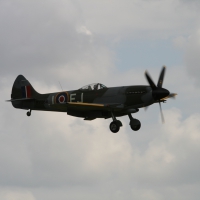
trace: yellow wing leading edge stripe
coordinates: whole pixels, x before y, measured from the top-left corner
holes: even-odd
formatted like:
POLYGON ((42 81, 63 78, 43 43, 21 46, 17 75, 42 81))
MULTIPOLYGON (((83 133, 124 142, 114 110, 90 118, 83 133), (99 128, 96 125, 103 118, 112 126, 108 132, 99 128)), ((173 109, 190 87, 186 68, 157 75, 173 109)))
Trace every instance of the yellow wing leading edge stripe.
POLYGON ((88 106, 101 107, 105 107, 105 105, 103 104, 87 103, 77 102, 69 102, 67 103, 71 105, 84 106, 88 106))

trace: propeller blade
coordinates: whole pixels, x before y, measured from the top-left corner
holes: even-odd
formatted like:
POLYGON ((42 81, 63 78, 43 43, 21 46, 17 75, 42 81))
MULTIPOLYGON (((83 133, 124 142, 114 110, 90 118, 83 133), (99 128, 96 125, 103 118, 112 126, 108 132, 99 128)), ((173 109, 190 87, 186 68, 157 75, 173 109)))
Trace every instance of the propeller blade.
POLYGON ((145 75, 145 76, 148 82, 152 89, 153 90, 155 90, 157 88, 155 84, 151 78, 148 72, 146 70, 145 75))
POLYGON ((160 111, 161 115, 162 123, 165 123, 164 116, 162 111, 161 102, 159 100, 160 111))
POLYGON ((157 85, 158 88, 162 88, 163 83, 166 69, 166 66, 163 66, 163 67, 160 74, 157 85))

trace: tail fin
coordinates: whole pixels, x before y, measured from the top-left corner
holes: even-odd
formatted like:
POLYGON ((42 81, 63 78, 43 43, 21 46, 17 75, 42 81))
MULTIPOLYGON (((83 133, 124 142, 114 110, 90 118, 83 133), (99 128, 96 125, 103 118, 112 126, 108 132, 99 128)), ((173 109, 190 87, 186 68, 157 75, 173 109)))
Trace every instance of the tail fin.
POLYGON ((11 98, 12 100, 19 99, 31 99, 35 98, 39 95, 40 95, 39 93, 35 91, 35 90, 30 83, 23 75, 19 75, 14 82, 12 89, 11 98))

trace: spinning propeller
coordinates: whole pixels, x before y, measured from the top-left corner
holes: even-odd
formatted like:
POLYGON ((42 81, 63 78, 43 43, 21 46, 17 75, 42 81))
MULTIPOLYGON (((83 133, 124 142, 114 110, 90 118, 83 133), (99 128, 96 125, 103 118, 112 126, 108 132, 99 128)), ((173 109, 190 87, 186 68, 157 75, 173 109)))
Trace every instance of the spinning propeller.
POLYGON ((166 99, 171 98, 176 98, 174 97, 178 94, 172 93, 171 93, 166 89, 162 88, 163 83, 165 74, 166 68, 164 65, 163 67, 160 74, 158 81, 157 86, 155 84, 147 71, 145 72, 145 76, 149 84, 152 89, 152 95, 154 100, 159 102, 161 117, 163 124, 164 122, 164 116, 162 111, 161 102, 164 102, 166 99))

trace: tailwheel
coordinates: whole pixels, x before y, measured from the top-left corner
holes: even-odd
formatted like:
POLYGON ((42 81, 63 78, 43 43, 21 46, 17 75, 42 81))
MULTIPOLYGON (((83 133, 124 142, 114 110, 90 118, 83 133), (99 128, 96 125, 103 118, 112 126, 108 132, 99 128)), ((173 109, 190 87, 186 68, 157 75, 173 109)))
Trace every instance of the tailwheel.
POLYGON ((117 120, 110 123, 110 128, 111 132, 116 133, 120 130, 120 126, 122 126, 122 125, 121 121, 117 120))
POLYGON ((28 117, 31 116, 31 110, 27 112, 27 115, 28 117))

